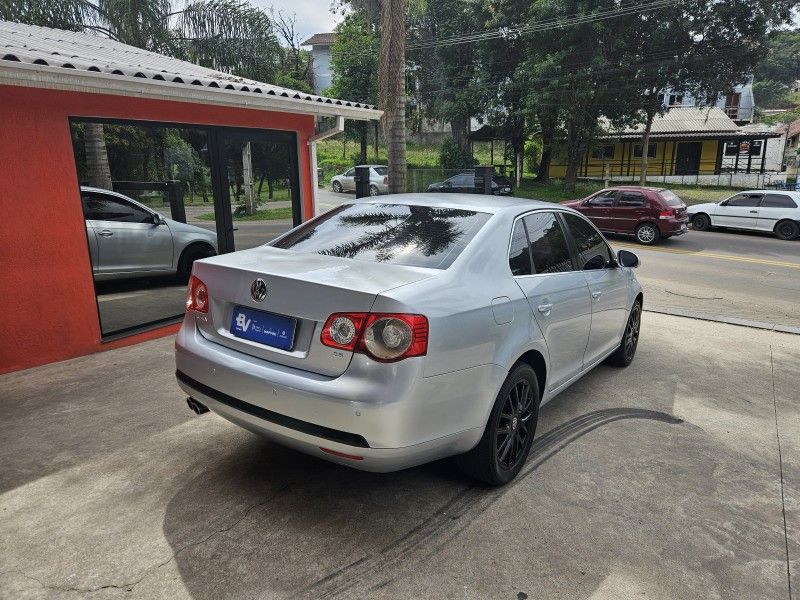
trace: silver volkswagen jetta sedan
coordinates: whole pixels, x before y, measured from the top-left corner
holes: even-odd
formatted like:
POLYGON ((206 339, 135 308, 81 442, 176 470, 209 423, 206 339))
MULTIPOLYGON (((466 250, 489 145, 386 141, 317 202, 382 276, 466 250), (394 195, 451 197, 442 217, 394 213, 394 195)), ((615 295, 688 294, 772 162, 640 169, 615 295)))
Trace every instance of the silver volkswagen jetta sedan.
POLYGON ((344 205, 299 226, 265 246, 196 261, 187 294, 187 314, 176 340, 177 379, 197 412, 209 409, 239 425, 309 454, 367 471, 393 471, 455 454, 465 472, 494 485, 512 480, 525 463, 535 432, 539 408, 604 359, 620 367, 631 363, 637 346, 643 295, 631 268, 639 264, 636 255, 623 250, 615 257, 599 231, 578 212, 551 203, 474 195, 396 195, 344 205))

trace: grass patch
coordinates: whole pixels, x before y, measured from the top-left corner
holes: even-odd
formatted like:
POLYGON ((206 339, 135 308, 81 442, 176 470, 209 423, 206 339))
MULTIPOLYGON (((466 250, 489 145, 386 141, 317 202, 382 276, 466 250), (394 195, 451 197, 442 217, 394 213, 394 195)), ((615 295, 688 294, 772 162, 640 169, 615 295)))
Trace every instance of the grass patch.
MULTIPOLYGON (((233 221, 251 221, 276 220, 293 219, 292 207, 283 208, 262 210, 257 211, 252 215, 233 215, 233 221)), ((206 221, 214 221, 215 217, 214 213, 204 213, 195 218, 206 221)))

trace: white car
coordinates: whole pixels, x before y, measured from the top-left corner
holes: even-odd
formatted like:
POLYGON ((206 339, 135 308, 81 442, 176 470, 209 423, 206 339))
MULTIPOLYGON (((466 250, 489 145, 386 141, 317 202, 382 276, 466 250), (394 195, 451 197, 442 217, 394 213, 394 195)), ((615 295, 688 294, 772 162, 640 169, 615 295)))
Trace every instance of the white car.
MULTIPOLYGON (((369 192, 370 196, 377 196, 383 194, 388 194, 388 167, 384 165, 358 165, 370 167, 370 185, 369 192)), ((342 174, 334 176, 331 180, 331 188, 334 192, 339 193, 346 191, 356 191, 356 185, 355 179, 356 171, 356 166, 342 174)))
POLYGON ((689 206, 688 211, 693 228, 700 231, 705 231, 715 227, 726 227, 740 229, 773 232, 779 239, 790 240, 800 237, 800 192, 792 191, 746 190, 718 203, 706 203, 689 206))

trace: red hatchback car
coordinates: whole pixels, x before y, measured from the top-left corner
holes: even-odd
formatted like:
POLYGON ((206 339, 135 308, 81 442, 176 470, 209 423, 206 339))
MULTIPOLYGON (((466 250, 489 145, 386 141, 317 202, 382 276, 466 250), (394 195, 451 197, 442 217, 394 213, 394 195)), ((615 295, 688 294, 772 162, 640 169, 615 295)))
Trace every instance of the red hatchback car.
POLYGON ((620 186, 604 189, 582 200, 568 201, 561 203, 579 211, 587 217, 603 232, 634 235, 639 243, 646 245, 656 244, 659 240, 686 233, 689 220, 686 206, 680 198, 668 189, 632 186, 620 186))

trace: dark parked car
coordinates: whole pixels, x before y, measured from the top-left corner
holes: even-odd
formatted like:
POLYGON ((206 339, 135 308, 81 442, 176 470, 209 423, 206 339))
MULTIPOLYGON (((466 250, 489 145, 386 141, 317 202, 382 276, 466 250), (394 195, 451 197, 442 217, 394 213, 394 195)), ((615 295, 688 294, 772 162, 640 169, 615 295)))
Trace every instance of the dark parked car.
POLYGON ((677 195, 667 189, 635 186, 620 186, 602 190, 582 200, 570 201, 562 203, 580 212, 587 217, 603 232, 634 235, 639 243, 646 245, 656 244, 659 240, 686 233, 689 220, 686 205, 677 195))
MULTIPOLYGON (((460 193, 470 193, 474 192, 475 184, 475 171, 465 171, 440 182, 431 183, 425 191, 429 192, 460 193)), ((511 181, 503 175, 494 175, 492 179, 492 191, 493 195, 510 195, 512 191, 511 181)))

